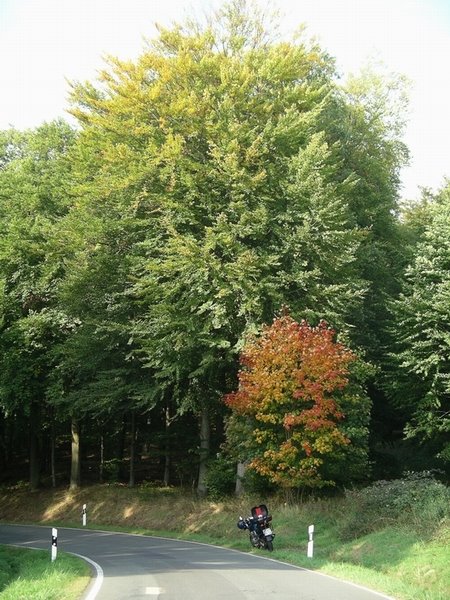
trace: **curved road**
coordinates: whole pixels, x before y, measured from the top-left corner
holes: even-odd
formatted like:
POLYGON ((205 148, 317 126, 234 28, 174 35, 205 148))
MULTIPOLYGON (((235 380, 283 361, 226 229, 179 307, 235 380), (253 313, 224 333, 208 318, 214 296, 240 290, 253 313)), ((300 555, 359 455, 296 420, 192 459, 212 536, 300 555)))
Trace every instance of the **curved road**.
MULTIPOLYGON (((79 554, 94 563, 98 582, 93 581, 84 596, 86 600, 237 600, 379 600, 389 598, 373 591, 320 574, 263 557, 199 543, 160 538, 81 529, 58 528, 58 550, 79 554)), ((11 544, 27 547, 48 549, 50 559, 51 528, 39 526, 0 525, 0 544, 11 544)))

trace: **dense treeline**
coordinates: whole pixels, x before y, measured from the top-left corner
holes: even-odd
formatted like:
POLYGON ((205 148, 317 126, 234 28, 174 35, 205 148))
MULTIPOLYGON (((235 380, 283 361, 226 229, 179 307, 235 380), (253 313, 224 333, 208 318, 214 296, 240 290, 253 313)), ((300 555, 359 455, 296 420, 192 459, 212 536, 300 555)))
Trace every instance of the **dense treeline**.
POLYGON ((250 337, 288 307, 292 318, 316 326, 324 319, 358 358, 350 378, 359 401, 346 414, 345 435, 355 452, 325 460, 324 477, 340 484, 382 476, 397 476, 405 469, 449 469, 450 188, 401 210, 399 204, 399 173, 408 156, 402 141, 403 80, 367 72, 343 85, 336 76, 333 60, 314 43, 300 39, 291 42, 272 40, 258 15, 250 17, 247 3, 238 0, 222 9, 213 22, 164 30, 134 64, 112 59, 97 83, 73 84, 71 111, 80 124, 76 129, 59 120, 28 132, 3 131, 0 140, 0 471, 8 482, 29 476, 31 485, 94 480, 151 481, 196 486, 199 492, 232 485, 236 463, 240 468, 254 458, 248 439, 248 424, 231 419, 223 398, 237 388, 238 356, 250 337))

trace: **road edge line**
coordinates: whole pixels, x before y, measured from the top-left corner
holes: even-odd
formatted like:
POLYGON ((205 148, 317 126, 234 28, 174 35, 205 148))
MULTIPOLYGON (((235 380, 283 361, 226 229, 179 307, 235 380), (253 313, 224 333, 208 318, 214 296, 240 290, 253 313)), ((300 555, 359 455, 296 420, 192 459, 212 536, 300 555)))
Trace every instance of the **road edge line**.
POLYGON ((79 557, 93 566, 96 572, 96 577, 94 583, 91 588, 88 592, 87 595, 83 595, 83 600, 95 600, 96 597, 102 586, 104 578, 104 573, 102 567, 97 563, 88 557, 74 552, 69 551, 66 553, 79 557))

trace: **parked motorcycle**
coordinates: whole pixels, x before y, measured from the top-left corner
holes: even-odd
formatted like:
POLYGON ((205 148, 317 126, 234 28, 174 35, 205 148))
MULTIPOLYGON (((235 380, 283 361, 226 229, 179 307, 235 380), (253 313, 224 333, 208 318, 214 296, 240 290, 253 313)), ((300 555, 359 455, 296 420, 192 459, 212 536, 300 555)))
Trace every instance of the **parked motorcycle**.
POLYGON ((268 523, 272 522, 272 517, 269 513, 266 505, 262 504, 252 508, 251 511, 252 516, 244 518, 240 515, 237 525, 240 530, 249 530, 250 541, 253 547, 266 549, 271 552, 273 549, 273 540, 275 535, 268 523))

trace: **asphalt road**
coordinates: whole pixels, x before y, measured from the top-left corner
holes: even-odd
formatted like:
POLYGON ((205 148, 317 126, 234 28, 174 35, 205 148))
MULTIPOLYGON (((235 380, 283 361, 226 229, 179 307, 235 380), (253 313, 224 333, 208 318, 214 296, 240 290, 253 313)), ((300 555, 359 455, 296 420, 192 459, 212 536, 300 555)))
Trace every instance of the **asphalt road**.
MULTIPOLYGON (((75 553, 90 560, 96 577, 92 582, 84 596, 85 600, 314 600, 381 600, 389 597, 370 590, 304 569, 299 568, 268 558, 198 543, 159 538, 80 529, 58 528, 58 550, 75 553)), ((50 561, 51 527, 0 525, 0 544, 11 544, 27 547, 48 549, 50 561)))

